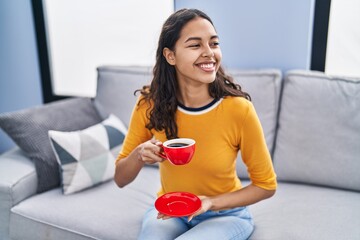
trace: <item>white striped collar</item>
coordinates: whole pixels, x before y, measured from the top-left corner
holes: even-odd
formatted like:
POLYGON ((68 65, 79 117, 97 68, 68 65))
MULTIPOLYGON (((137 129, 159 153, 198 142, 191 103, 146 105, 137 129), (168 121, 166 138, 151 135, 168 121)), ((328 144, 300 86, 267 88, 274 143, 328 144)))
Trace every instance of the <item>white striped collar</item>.
POLYGON ((207 105, 203 107, 197 108, 190 108, 180 105, 178 105, 177 109, 181 112, 186 113, 184 114, 195 115, 200 115, 209 112, 215 108, 222 102, 223 98, 220 98, 220 99, 216 101, 216 100, 207 105))

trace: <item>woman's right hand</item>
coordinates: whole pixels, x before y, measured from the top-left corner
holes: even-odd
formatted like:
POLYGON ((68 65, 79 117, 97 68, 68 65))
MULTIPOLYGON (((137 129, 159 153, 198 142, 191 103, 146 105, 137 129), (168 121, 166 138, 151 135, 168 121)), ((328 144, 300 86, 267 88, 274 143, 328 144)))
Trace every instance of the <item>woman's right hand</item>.
POLYGON ((151 140, 145 142, 140 145, 139 158, 138 156, 139 161, 141 161, 148 164, 153 164, 158 162, 162 162, 165 160, 164 158, 160 156, 162 149, 161 145, 163 143, 155 139, 151 139, 151 140))
POLYGON ((166 160, 160 156, 162 149, 162 142, 157 140, 153 139, 143 143, 139 145, 126 157, 117 162, 116 165, 115 174, 114 178, 116 183, 120 188, 125 186, 134 180, 144 165, 145 164, 152 164, 166 160))

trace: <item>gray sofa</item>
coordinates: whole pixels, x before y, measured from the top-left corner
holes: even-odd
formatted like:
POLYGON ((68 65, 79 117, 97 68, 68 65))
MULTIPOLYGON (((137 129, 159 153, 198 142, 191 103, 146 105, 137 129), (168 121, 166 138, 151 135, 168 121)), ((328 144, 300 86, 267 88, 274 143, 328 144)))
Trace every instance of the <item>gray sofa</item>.
MULTIPOLYGON (((264 130, 266 141, 272 156, 279 183, 277 192, 272 198, 250 206, 255 222, 255 230, 250 239, 261 240, 303 240, 360 239, 360 79, 331 77, 319 72, 295 70, 283 74, 277 69, 248 70, 228 70, 243 88, 250 93, 264 130)), ((159 185, 158 167, 146 166, 133 183, 121 189, 110 180, 76 193, 64 195, 60 187, 56 186, 48 190, 39 191, 36 167, 28 152, 16 147, 0 156, 0 240, 81 239, 135 239, 140 229, 142 216, 149 206, 154 203, 159 185)), ((117 115, 127 126, 135 99, 133 92, 151 79, 150 68, 136 67, 105 66, 98 68, 98 83, 97 96, 91 100, 102 120, 110 113, 117 115)), ((249 182, 245 167, 239 156, 237 167, 238 173, 245 186, 249 182)), ((7 115, 7 121, 12 117, 7 115)))

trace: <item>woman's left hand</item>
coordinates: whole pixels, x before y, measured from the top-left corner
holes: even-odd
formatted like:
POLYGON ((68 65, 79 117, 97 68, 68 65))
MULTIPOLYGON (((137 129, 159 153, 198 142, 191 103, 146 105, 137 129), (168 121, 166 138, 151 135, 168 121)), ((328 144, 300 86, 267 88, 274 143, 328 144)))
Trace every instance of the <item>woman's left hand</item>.
POLYGON ((201 201, 202 202, 201 207, 198 211, 188 217, 188 222, 190 222, 194 217, 199 215, 211 209, 212 205, 212 202, 210 198, 205 196, 199 196, 199 198, 201 201))
MULTIPOLYGON (((209 210, 212 206, 212 204, 211 199, 205 196, 199 196, 199 198, 201 201, 202 202, 201 207, 199 210, 192 215, 188 216, 188 222, 190 222, 194 217, 199 215, 209 210)), ((158 213, 158 214, 157 218, 160 219, 165 220, 173 217, 166 215, 162 213, 158 213)))

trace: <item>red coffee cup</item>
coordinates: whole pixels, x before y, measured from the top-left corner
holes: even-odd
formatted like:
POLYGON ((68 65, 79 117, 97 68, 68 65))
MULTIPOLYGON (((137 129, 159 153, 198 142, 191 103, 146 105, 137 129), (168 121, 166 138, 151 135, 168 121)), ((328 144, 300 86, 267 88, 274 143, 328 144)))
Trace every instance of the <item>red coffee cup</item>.
POLYGON ((172 164, 177 165, 183 165, 189 163, 191 160, 195 151, 195 140, 188 138, 179 138, 170 140, 164 142, 162 146, 164 153, 165 154, 161 154, 161 156, 169 160, 172 164))

